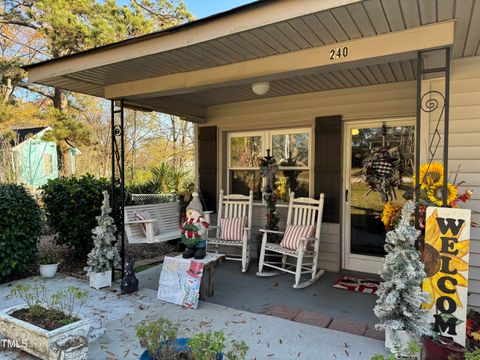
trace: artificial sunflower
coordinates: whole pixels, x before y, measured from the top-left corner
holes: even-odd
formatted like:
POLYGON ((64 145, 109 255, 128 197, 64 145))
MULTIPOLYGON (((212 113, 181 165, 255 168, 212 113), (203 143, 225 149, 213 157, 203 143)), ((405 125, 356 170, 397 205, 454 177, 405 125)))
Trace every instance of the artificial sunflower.
POLYGON ((401 212, 402 206, 402 205, 397 203, 393 203, 389 201, 385 203, 382 213, 381 220, 387 230, 393 227, 397 221, 401 212))
MULTIPOLYGON (((438 206, 443 206, 443 191, 444 187, 441 185, 433 186, 429 187, 426 191, 426 195, 429 202, 438 206)), ((447 205, 449 206, 458 198, 459 194, 458 188, 454 185, 448 182, 447 187, 447 205)))
MULTIPOLYGON (((422 188, 433 186, 441 185, 443 182, 443 178, 444 168, 442 164, 438 163, 434 163, 428 164, 421 165, 419 173, 419 178, 422 184, 421 185, 422 188)), ((415 180, 415 175, 414 178, 415 180)))
MULTIPOLYGON (((447 254, 443 253, 440 255, 442 245, 441 234, 437 221, 438 214, 436 209, 426 221, 426 232, 436 239, 434 243, 425 243, 422 253, 422 260, 425 265, 426 278, 423 283, 423 290, 430 294, 430 301, 422 305, 423 308, 430 309, 436 302, 439 297, 444 296, 449 296, 455 301, 458 307, 463 308, 463 306, 456 290, 454 294, 446 294, 441 291, 438 286, 438 280, 443 276, 440 272, 442 262, 441 257, 446 257, 450 258, 449 267, 458 271, 455 275, 448 275, 457 281, 455 289, 459 286, 467 287, 469 281, 460 273, 468 270, 468 263, 462 258, 469 253, 469 240, 458 241, 455 245, 455 250, 459 250, 456 255, 447 254)), ((464 223, 457 236, 460 236, 465 227, 464 223)), ((450 230, 445 236, 453 236, 450 230)))

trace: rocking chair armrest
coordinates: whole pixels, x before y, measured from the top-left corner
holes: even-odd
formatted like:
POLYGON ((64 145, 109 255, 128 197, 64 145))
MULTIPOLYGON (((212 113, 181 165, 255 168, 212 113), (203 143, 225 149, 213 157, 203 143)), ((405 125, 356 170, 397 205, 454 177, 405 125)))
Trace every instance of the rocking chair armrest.
POLYGON ((246 227, 245 226, 244 231, 251 231, 251 228, 246 227))
POLYGON ((278 234, 282 234, 283 236, 284 232, 282 231, 273 230, 265 229, 259 229, 260 232, 267 233, 278 234))
POLYGON ((209 225, 208 230, 208 231, 213 230, 217 230, 219 227, 215 225, 209 225))
POLYGON ((211 211, 206 210, 208 211, 203 211, 204 215, 207 214, 212 214, 215 212, 210 210, 211 211))
POLYGON ((125 225, 136 224, 148 223, 146 224, 152 223, 152 224, 156 221, 153 219, 147 219, 145 220, 141 220, 129 221, 125 222, 125 225))

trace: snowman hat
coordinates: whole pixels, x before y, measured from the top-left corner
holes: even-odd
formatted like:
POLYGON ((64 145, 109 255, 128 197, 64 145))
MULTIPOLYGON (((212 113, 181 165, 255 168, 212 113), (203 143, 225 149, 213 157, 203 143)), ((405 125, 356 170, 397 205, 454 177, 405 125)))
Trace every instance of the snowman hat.
POLYGON ((192 199, 190 203, 187 207, 186 210, 193 210, 197 211, 200 215, 201 216, 203 216, 203 207, 199 198, 199 196, 198 192, 193 192, 192 195, 192 199))

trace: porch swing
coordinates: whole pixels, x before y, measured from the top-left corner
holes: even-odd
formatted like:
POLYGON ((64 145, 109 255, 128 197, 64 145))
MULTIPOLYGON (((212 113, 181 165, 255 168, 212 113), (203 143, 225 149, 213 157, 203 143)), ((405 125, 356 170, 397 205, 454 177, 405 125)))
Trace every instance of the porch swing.
POLYGON ((159 243, 180 238, 180 216, 179 205, 177 201, 173 201, 165 203, 125 206, 124 211, 124 216, 125 232, 128 243, 132 244, 145 243, 159 243))

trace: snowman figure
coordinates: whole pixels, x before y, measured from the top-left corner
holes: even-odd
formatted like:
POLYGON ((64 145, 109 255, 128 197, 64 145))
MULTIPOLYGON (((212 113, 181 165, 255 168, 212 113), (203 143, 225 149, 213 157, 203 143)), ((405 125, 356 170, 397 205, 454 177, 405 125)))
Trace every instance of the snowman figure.
POLYGON ((198 193, 194 192, 191 197, 193 197, 186 209, 186 220, 181 227, 181 240, 187 247, 183 254, 183 258, 189 259, 187 258, 203 259, 206 255, 206 241, 209 224, 203 217, 203 207, 198 197, 198 193))

